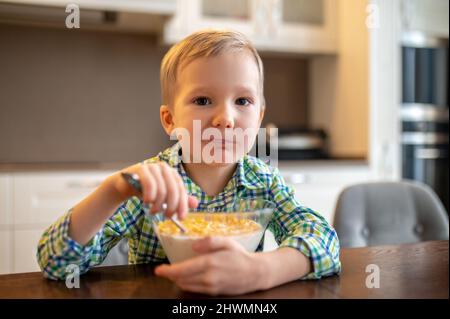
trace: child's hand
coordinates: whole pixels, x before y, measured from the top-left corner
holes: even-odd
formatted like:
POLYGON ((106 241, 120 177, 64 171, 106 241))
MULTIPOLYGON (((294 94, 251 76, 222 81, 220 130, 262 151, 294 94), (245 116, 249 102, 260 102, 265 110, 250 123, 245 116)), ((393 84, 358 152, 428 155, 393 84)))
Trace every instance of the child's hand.
POLYGON ((155 275, 165 277, 173 281, 182 289, 188 291, 213 295, 225 294, 226 295, 237 295, 261 289, 265 287, 265 273, 264 266, 257 257, 258 253, 249 253, 238 243, 230 238, 222 237, 207 237, 196 242, 193 247, 197 251, 203 253, 202 255, 177 263, 169 265, 161 265, 155 268, 155 275))
POLYGON ((194 208, 199 204, 196 198, 188 195, 185 188, 181 177, 177 171, 164 162, 158 162, 149 164, 139 164, 131 166, 117 173, 112 176, 114 188, 121 199, 124 200, 132 196, 138 196, 142 197, 143 202, 147 204, 152 204, 151 212, 154 213, 160 211, 163 203, 167 203, 166 215, 169 217, 176 213, 180 219, 184 218, 188 212, 188 208, 194 208), (123 172, 138 175, 142 186, 142 195, 137 193, 135 189, 122 178, 121 173, 123 172))

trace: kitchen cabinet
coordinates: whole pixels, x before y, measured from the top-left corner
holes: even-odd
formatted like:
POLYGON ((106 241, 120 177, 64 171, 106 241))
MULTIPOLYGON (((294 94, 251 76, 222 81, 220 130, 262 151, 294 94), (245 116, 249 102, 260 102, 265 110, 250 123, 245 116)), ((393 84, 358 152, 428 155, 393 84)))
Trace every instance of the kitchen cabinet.
POLYGON ((279 169, 287 184, 294 188, 296 198, 299 203, 312 209, 319 213, 331 224, 333 224, 335 206, 339 195, 344 188, 350 185, 363 182, 367 182, 372 180, 369 165, 364 162, 320 161, 295 161, 293 162, 280 162, 279 169))
POLYGON ((273 31, 265 32, 259 32, 262 26, 266 25, 264 17, 259 19, 256 23, 257 24, 255 42, 258 47, 262 49, 291 52, 308 53, 332 54, 337 52, 337 9, 338 1, 334 0, 320 0, 316 1, 302 0, 285 0, 281 1, 271 1, 278 2, 280 7, 274 10, 275 14, 273 31))
MULTIPOLYGON (((207 28, 231 28, 246 34, 254 43, 257 49, 278 52, 287 52, 307 54, 335 54, 337 50, 337 12, 338 0, 208 0, 105 0, 101 1, 87 0, 74 0, 69 3, 78 5, 81 11, 81 24, 83 29, 154 33, 160 35, 162 30, 164 44, 173 44, 197 30, 207 28)), ((65 9, 68 3, 60 0, 8 0, 0 2, 0 19, 5 18, 8 22, 13 16, 16 22, 33 24, 37 23, 59 27, 64 27, 63 22, 67 16, 65 9)))
POLYGON ((105 178, 113 173, 112 171, 41 171, 37 172, 15 172, 5 176, 0 176, 1 215, 2 223, 9 220, 10 224, 0 225, 0 273, 38 271, 39 267, 36 258, 37 244, 44 230, 59 217, 94 190, 105 178))
POLYGON ((319 0, 315 1, 303 0, 247 0, 243 1, 235 0, 226 2, 215 0, 178 0, 176 12, 173 18, 167 24, 164 33, 165 42, 171 44, 180 40, 196 30, 207 28, 230 28, 246 34, 254 43, 258 49, 270 51, 302 53, 336 53, 337 0, 319 0))
POLYGON ((172 44, 177 42, 193 32, 200 29, 209 28, 226 28, 231 26, 235 29, 248 35, 252 33, 252 20, 249 11, 253 0, 231 1, 233 5, 225 6, 220 1, 184 0, 177 0, 177 5, 174 16, 167 23, 164 30, 164 41, 168 44, 172 44))
POLYGON ((14 216, 14 225, 47 225, 56 220, 56 218, 66 211, 91 192, 108 176, 108 174, 97 172, 63 172, 48 172, 18 173, 14 174, 13 186, 14 216))

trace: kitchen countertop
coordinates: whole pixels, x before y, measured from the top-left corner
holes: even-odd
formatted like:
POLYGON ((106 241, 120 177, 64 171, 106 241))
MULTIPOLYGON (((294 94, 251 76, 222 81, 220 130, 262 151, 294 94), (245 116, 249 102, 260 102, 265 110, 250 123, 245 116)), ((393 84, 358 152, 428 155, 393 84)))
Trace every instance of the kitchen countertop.
POLYGON ((361 167, 369 165, 368 160, 361 158, 362 159, 348 158, 329 158, 331 159, 308 160, 278 160, 278 166, 283 168, 298 167, 332 167, 353 166, 361 166, 361 167))
POLYGON ((96 171, 112 171, 119 170, 128 166, 135 164, 136 163, 0 163, 0 172, 6 173, 11 172, 23 172, 46 171, 87 171, 91 170, 96 171))

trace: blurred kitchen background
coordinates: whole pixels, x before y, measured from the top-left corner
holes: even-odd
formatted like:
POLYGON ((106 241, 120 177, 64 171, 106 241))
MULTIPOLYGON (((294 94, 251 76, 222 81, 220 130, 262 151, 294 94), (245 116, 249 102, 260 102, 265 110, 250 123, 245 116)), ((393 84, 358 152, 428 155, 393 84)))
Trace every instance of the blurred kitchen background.
POLYGON ((448 211, 448 35, 448 0, 123 0, 32 0, 0 1, 0 273, 38 271, 35 256, 37 241, 45 228, 68 209, 92 191, 107 176, 117 170, 152 156, 172 144, 161 127, 158 114, 160 103, 159 68, 162 57, 171 45, 196 30, 208 27, 230 27, 249 35, 261 54, 265 68, 266 115, 263 124, 278 127, 280 152, 278 165, 288 184, 292 185, 300 202, 318 211, 332 224, 338 195, 348 185, 370 181, 395 181, 411 179, 426 183, 437 193, 448 211), (66 6, 70 2, 80 7, 80 28, 66 28, 66 6))

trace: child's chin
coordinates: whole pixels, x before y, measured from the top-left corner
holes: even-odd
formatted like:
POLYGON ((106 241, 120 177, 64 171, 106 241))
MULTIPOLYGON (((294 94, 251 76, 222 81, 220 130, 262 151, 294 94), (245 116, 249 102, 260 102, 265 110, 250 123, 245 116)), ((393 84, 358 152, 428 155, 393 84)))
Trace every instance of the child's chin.
POLYGON ((237 161, 232 161, 234 162, 218 162, 206 163, 208 166, 213 167, 226 167, 232 164, 236 164, 237 161))
POLYGON ((243 156, 233 156, 225 157, 225 156, 221 158, 223 159, 213 159, 205 160, 204 163, 215 167, 223 167, 231 165, 229 164, 234 164, 238 162, 243 156))

